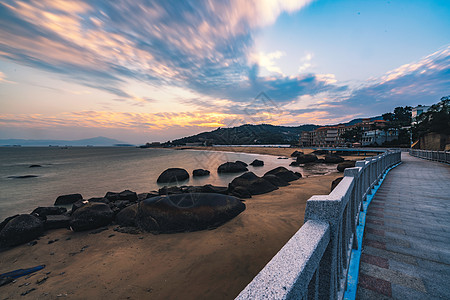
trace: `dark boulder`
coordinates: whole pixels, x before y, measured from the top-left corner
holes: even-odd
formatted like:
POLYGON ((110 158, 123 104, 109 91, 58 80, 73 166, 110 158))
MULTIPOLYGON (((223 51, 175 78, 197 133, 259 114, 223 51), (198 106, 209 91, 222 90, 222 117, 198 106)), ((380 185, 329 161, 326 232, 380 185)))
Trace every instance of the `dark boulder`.
POLYGON ((34 165, 30 165, 29 168, 34 168, 43 167, 41 165, 37 164, 32 164, 34 165))
POLYGON ((337 170, 340 172, 345 172, 343 171, 347 168, 350 168, 355 167, 356 162, 354 161, 346 161, 339 163, 337 167, 337 170))
POLYGON ((252 195, 257 195, 267 193, 279 188, 265 179, 257 176, 252 172, 247 172, 236 178, 229 184, 228 189, 231 194, 237 187, 241 187, 247 190, 252 195))
POLYGON ((206 176, 210 175, 210 171, 209 170, 199 169, 195 169, 193 172, 193 176, 195 177, 206 176))
POLYGON ((115 219, 116 223, 122 226, 128 227, 131 226, 135 227, 136 225, 135 221, 137 212, 138 204, 133 204, 123 209, 116 215, 115 219))
POLYGON ((46 230, 53 229, 65 228, 69 228, 70 218, 69 216, 65 215, 47 215, 47 217, 45 221, 44 222, 44 227, 46 230))
POLYGON ((5 227, 8 222, 18 216, 20 215, 17 214, 12 216, 11 216, 4 219, 0 224, 0 231, 5 227))
POLYGON ((185 169, 177 168, 170 168, 166 170, 158 177, 157 182, 160 183, 169 183, 183 181, 189 179, 189 174, 185 169))
POLYGON ((40 218, 45 220, 45 218, 49 215, 61 215, 67 212, 67 209, 63 207, 38 207, 32 211, 31 214, 36 216, 40 218))
POLYGON ((331 189, 330 192, 333 191, 336 186, 342 181, 343 177, 339 177, 334 180, 333 181, 331 185, 331 189))
POLYGON ((291 157, 296 157, 300 155, 303 155, 303 152, 299 151, 295 150, 297 151, 294 151, 291 155, 291 157))
POLYGON ((136 223, 140 229, 154 233, 168 233, 194 231, 212 228, 216 228, 239 214, 245 210, 245 206, 240 199, 231 196, 218 194, 204 193, 199 193, 195 194, 181 194, 156 197, 142 201, 138 205, 136 219, 136 223))
POLYGON ((102 197, 96 197, 88 199, 88 202, 98 202, 108 204, 110 203, 110 200, 106 199, 108 198, 102 197))
POLYGON ((216 186, 210 185, 212 184, 209 184, 202 186, 202 192, 205 193, 214 193, 223 194, 227 194, 228 190, 228 187, 216 186))
POLYGON ((119 200, 126 200, 132 202, 136 202, 138 199, 137 193, 129 190, 125 190, 119 193, 119 200))
POLYGON ((242 161, 238 161, 240 160, 236 161, 235 163, 240 165, 244 167, 247 167, 248 165, 248 164, 242 161))
POLYGON ((297 163, 301 164, 308 163, 316 162, 318 159, 316 155, 312 154, 301 154, 297 156, 297 163))
POLYGON ((316 150, 311 153, 313 153, 319 155, 323 155, 328 153, 328 150, 316 150))
POLYGON ((15 179, 22 179, 31 178, 35 178, 39 176, 35 175, 20 175, 18 176, 8 176, 8 178, 15 179))
POLYGON ((138 194, 138 201, 140 201, 150 198, 154 197, 159 196, 159 193, 155 191, 154 192, 146 193, 142 193, 138 194))
POLYGON ((86 205, 89 202, 87 202, 83 200, 80 200, 72 204, 71 214, 72 214, 78 209, 86 205))
POLYGON ((262 166, 264 166, 264 162, 260 160, 256 159, 251 163, 249 164, 253 166, 255 167, 262 166))
POLYGON ((168 187, 169 186, 165 186, 161 188, 160 188, 158 192, 160 196, 161 195, 179 194, 183 193, 183 191, 181 187, 176 186, 172 186, 168 187))
POLYGON ((111 203, 110 202, 110 206, 113 210, 113 207, 115 207, 119 209, 120 210, 124 209, 126 207, 130 204, 130 201, 126 200, 117 200, 119 201, 115 201, 111 203))
POLYGON ((293 181, 298 179, 301 178, 301 174, 300 173, 296 174, 293 172, 289 170, 284 167, 278 167, 265 173, 265 175, 274 175, 282 179, 287 182, 293 181))
POLYGON ((278 187, 282 186, 286 186, 291 185, 286 181, 282 179, 282 178, 275 175, 269 174, 267 174, 262 177, 263 178, 268 181, 274 185, 278 187))
POLYGON ((77 193, 78 194, 74 194, 62 195, 58 197, 57 198, 54 204, 55 205, 63 205, 72 204, 78 201, 83 199, 82 195, 77 193))
POLYGON ((242 186, 236 186, 230 193, 230 195, 240 198, 244 199, 251 198, 252 198, 252 196, 248 189, 242 186))
POLYGON ((227 162, 223 164, 221 164, 218 168, 218 173, 235 173, 248 171, 248 169, 243 164, 235 162, 227 162))
POLYGON ((5 246, 13 246, 25 243, 30 241, 38 237, 43 233, 44 229, 43 223, 40 219, 35 216, 27 214, 23 214, 15 217, 9 220, 9 221, 0 232, 0 247, 5 246))
POLYGON ((78 209, 72 214, 70 222, 70 227, 75 231, 81 231, 93 229, 104 226, 108 225, 113 219, 114 213, 107 204, 101 203, 89 203, 84 206, 78 209))
POLYGON ((333 155, 329 154, 331 155, 325 155, 324 159, 325 163, 340 163, 344 161, 344 158, 341 157, 337 155, 333 155))
POLYGON ((105 198, 109 200, 110 201, 115 201, 120 199, 119 193, 115 192, 107 192, 104 197, 105 198))
POLYGON ((296 167, 300 166, 298 162, 296 161, 294 161, 290 163, 289 166, 295 166, 296 167))

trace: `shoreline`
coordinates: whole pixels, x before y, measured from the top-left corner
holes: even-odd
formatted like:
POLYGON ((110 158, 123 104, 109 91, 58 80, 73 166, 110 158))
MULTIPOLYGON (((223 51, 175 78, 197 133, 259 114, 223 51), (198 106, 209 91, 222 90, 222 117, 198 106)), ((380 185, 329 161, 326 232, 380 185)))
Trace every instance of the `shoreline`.
MULTIPOLYGON (((293 181, 290 185, 266 194, 254 196, 245 200, 246 210, 236 217, 216 229, 192 232, 154 235, 149 233, 141 233, 136 235, 114 232, 115 225, 110 225, 107 230, 91 235, 94 230, 83 232, 72 232, 66 229, 49 230, 32 246, 25 244, 1 252, 0 267, 4 272, 44 264, 47 267, 30 277, 17 278, 16 282, 0 287, 5 298, 19 298, 21 294, 35 288, 30 293, 34 299, 46 299, 66 296, 75 299, 87 298, 110 299, 134 299, 149 298, 156 299, 179 298, 182 294, 184 299, 212 298, 217 299, 232 299, 242 290, 303 224, 306 201, 313 195, 326 194, 330 192, 331 182, 342 174, 336 172, 328 175, 314 176, 293 181), (42 284, 36 283, 46 277, 42 284)), ((290 157, 295 148, 266 148, 273 150, 255 153, 290 157)), ((230 151, 230 147, 220 150, 216 146, 194 150, 230 151)), ((231 152, 249 153, 244 146, 231 152)))

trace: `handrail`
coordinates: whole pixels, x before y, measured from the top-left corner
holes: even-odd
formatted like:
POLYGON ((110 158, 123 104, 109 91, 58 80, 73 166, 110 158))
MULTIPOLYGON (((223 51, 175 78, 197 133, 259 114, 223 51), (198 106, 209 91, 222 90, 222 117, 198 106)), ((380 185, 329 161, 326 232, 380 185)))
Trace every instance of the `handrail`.
POLYGON ((429 160, 447 163, 450 163, 450 152, 448 151, 435 151, 429 150, 409 149, 409 154, 416 157, 429 160))
POLYGON ((345 291, 348 267, 352 248, 357 248, 356 235, 356 230, 359 220, 359 212, 362 207, 362 203, 372 190, 387 169, 401 160, 401 151, 389 151, 375 157, 357 162, 355 168, 349 168, 344 171, 344 177, 335 189, 328 195, 314 195, 307 202, 305 213, 305 223, 237 297, 236 299, 342 299, 345 291))

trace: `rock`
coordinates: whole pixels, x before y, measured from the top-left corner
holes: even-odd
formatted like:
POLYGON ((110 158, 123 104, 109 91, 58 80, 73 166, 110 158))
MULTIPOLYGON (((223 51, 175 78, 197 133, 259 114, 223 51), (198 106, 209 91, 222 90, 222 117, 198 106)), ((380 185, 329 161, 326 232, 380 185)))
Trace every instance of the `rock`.
POLYGON ((158 177, 157 182, 160 183, 167 183, 183 181, 189 179, 189 174, 186 170, 179 168, 170 168, 166 170, 158 177))
POLYGON ((35 175, 20 175, 18 176, 10 176, 7 178, 16 179, 22 179, 31 178, 35 178, 39 176, 35 175))
POLYGON ((80 200, 72 204, 71 214, 72 214, 78 209, 86 205, 89 202, 85 202, 84 200, 80 200))
POLYGON ((83 199, 82 195, 80 194, 67 194, 69 195, 64 195, 57 197, 56 201, 55 201, 54 205, 63 205, 72 204, 78 201, 83 199))
POLYGON ((120 226, 115 228, 114 227, 114 231, 122 233, 131 234, 141 234, 142 232, 137 228, 133 226, 126 226, 124 227, 120 226))
POLYGON ((125 190, 119 193, 119 200, 126 200, 132 202, 136 202, 138 199, 137 193, 129 190, 125 190))
POLYGON ((201 186, 182 186, 181 188, 180 186, 181 192, 182 193, 202 193, 203 191, 203 187, 201 186))
POLYGON ((248 165, 248 164, 242 161, 236 161, 235 163, 240 165, 244 167, 247 167, 248 165))
POLYGON ((235 173, 248 171, 248 169, 243 164, 235 162, 227 162, 223 164, 221 164, 218 168, 218 173, 235 173))
POLYGON ((344 177, 340 177, 336 178, 333 182, 332 181, 331 188, 330 192, 334 190, 335 187, 340 183, 343 178, 344 177))
POLYGON ((113 211, 111 210, 109 206, 103 203, 89 203, 76 210, 71 216, 70 225, 74 231, 81 231, 93 229, 104 226, 108 225, 113 219, 114 215, 113 211))
POLYGON ((138 201, 140 201, 153 197, 159 196, 159 193, 157 192, 151 192, 149 193, 142 193, 138 194, 138 201))
POLYGON ((17 214, 12 216, 11 216, 4 219, 5 220, 1 222, 0 225, 0 231, 5 227, 8 222, 18 216, 20 215, 17 214))
POLYGON ((47 230, 52 229, 65 228, 69 228, 70 217, 65 215, 47 215, 47 217, 45 221, 44 222, 44 228, 47 230))
POLYGON ((282 186, 286 186, 290 185, 288 182, 279 177, 275 175, 269 174, 265 175, 264 174, 263 178, 268 181, 274 185, 278 187, 282 186))
MULTIPOLYGON (((126 200, 117 200, 119 201, 115 201, 111 203, 112 205, 116 207, 120 210, 124 209, 126 207, 130 204, 130 201, 126 200)), ((110 206, 111 208, 111 205, 110 206)))
POLYGON ((61 215, 67 212, 67 209, 63 207, 38 207, 32 211, 31 214, 36 216, 45 220, 45 218, 49 215, 61 215))
POLYGON ((265 179, 257 176, 252 172, 247 172, 236 178, 229 184, 228 189, 231 193, 238 186, 243 188, 247 190, 252 195, 257 195, 267 193, 279 188, 265 179))
POLYGON ((209 170, 199 169, 195 169, 193 172, 193 176, 195 177, 204 176, 210 175, 210 171, 209 170))
POLYGON ((340 172, 345 172, 343 171, 347 168, 350 168, 355 167, 356 162, 354 161, 346 161, 339 163, 337 167, 337 170, 340 172))
POLYGON ((43 223, 40 219, 35 216, 27 214, 22 214, 10 219, 4 227, 0 232, 0 245, 5 246, 13 246, 21 244, 26 243, 38 237, 43 233, 44 229, 43 223))
POLYGON ((295 150, 297 151, 294 151, 291 155, 291 157, 296 157, 300 155, 303 155, 303 152, 299 151, 295 150))
POLYGON ((293 166, 298 167, 299 165, 300 164, 296 161, 292 161, 294 162, 291 162, 289 166, 293 166))
POLYGON ((106 198, 104 197, 96 197, 88 199, 88 202, 98 202, 108 204, 111 202, 106 198))
POLYGON ((138 204, 134 204, 127 207, 122 210, 116 215, 115 220, 117 224, 123 226, 127 227, 131 226, 134 227, 136 226, 135 219, 136 217, 138 204))
POLYGON ((288 159, 288 157, 279 157, 276 159, 288 159))
POLYGON ((216 186, 210 185, 212 184, 207 184, 202 187, 202 192, 205 193, 214 193, 223 194, 227 194, 228 190, 228 187, 216 186))
POLYGON ((181 187, 175 186, 169 186, 171 187, 164 186, 164 187, 159 189, 159 195, 166 195, 175 194, 179 194, 183 193, 181 187))
POLYGON ((319 163, 325 163, 325 159, 318 159, 314 162, 319 163))
POLYGON ((136 218, 136 223, 140 229, 146 231, 154 233, 166 233, 194 231, 217 227, 238 215, 245 210, 245 205, 239 199, 232 196, 208 193, 195 193, 193 194, 180 194, 150 198, 140 202, 138 206, 136 218))
POLYGON ((105 198, 109 200, 110 201, 115 201, 120 199, 119 193, 115 192, 107 192, 104 197, 105 198))
POLYGON ((312 154, 301 154, 297 156, 297 163, 301 164, 314 162, 318 159, 316 155, 312 154))
POLYGON ((42 167, 41 165, 37 164, 32 164, 34 165, 30 165, 29 168, 33 168, 42 167))
POLYGON ((344 158, 341 157, 337 155, 333 155, 329 154, 330 155, 325 155, 324 159, 325 161, 325 163, 340 163, 344 161, 344 158))
MULTIPOLYGON (((282 179, 287 182, 293 181, 298 179, 302 177, 289 170, 284 167, 278 167, 274 169, 267 172, 266 172, 264 176, 269 175, 274 175, 282 179)), ((299 173, 298 173, 298 174, 302 175, 299 173)))
POLYGON ((252 198, 252 196, 250 192, 245 187, 241 186, 236 186, 230 193, 230 194, 236 197, 245 199, 250 198, 252 198))
POLYGON ((255 167, 262 166, 264 166, 264 162, 260 160, 256 159, 251 163, 249 164, 253 166, 255 167))

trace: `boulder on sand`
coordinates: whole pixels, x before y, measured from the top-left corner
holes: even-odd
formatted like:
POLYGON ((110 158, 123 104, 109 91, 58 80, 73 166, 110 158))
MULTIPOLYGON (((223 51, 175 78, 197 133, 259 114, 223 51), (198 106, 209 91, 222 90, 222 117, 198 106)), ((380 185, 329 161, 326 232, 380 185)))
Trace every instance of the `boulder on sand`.
POLYGON ((249 164, 252 165, 254 167, 264 166, 264 162, 260 160, 256 159, 251 163, 249 164))
POLYGON ((299 173, 297 173, 297 174, 289 170, 284 167, 278 167, 274 169, 267 172, 266 172, 264 176, 269 175, 274 175, 282 179, 287 182, 293 181, 298 179, 301 178, 301 174, 299 173))
POLYGON ((240 214, 246 208, 239 198, 227 195, 208 193, 193 193, 191 194, 181 194, 155 197, 141 201, 138 205, 136 219, 137 226, 142 230, 154 233, 168 233, 194 231, 217 227, 240 214))
POLYGON ((0 246, 14 246, 28 242, 38 237, 43 233, 44 229, 43 222, 37 217, 33 215, 26 214, 22 214, 15 217, 9 220, 8 222, 0 232, 0 246))
POLYGON ((208 170, 200 169, 197 169, 193 170, 193 176, 196 177, 202 176, 206 176, 210 175, 210 171, 208 170))
POLYGON ((55 205, 63 205, 72 204, 78 201, 83 199, 82 195, 77 193, 78 194, 74 194, 62 195, 58 197, 57 198, 54 204, 55 205))
POLYGON ((241 187, 249 191, 250 195, 257 195, 267 193, 279 188, 265 179, 257 176, 252 172, 247 172, 236 178, 229 184, 228 189, 231 194, 236 187, 241 187))
POLYGON ((337 170, 340 172, 345 172, 343 171, 347 168, 350 168, 355 167, 356 162, 354 161, 346 161, 339 163, 337 167, 337 170))
POLYGON ((111 209, 107 204, 101 203, 92 202, 85 205, 79 208, 74 212, 72 214, 70 222, 70 225, 74 231, 81 231, 93 229, 108 225, 113 219, 114 215, 113 211, 111 209))
POLYGON ((36 216, 42 219, 44 219, 49 215, 61 215, 67 212, 67 209, 63 207, 56 207, 52 206, 54 207, 38 207, 31 212, 31 214, 36 216))
POLYGON ((136 217, 138 204, 134 204, 127 207, 123 209, 116 215, 115 220, 117 224, 123 226, 127 227, 131 226, 135 227, 136 226, 135 219, 136 217))
POLYGON ((344 158, 341 157, 337 155, 333 155, 330 154, 326 155, 325 154, 324 161, 326 163, 340 163, 344 161, 344 158))
POLYGON ((174 182, 183 181, 189 179, 189 174, 185 169, 179 168, 170 168, 161 173, 157 180, 157 183, 170 183, 174 182))
POLYGON ((44 223, 44 227, 46 230, 53 229, 65 228, 69 228, 70 218, 69 216, 65 215, 48 215, 45 220, 44 223))
POLYGON ((303 155, 304 153, 300 151, 296 151, 298 150, 294 151, 291 155, 291 157, 296 157, 300 155, 303 155))
POLYGON ((227 162, 223 164, 221 164, 218 168, 218 173, 235 173, 248 171, 248 169, 242 163, 234 162, 227 162))
POLYGON ((272 174, 267 174, 263 176, 264 179, 268 181, 274 185, 278 187, 282 186, 286 186, 291 185, 286 181, 282 179, 282 178, 272 174))
POLYGON ((316 162, 318 159, 316 155, 312 154, 301 154, 297 156, 297 163, 300 164, 316 162))

